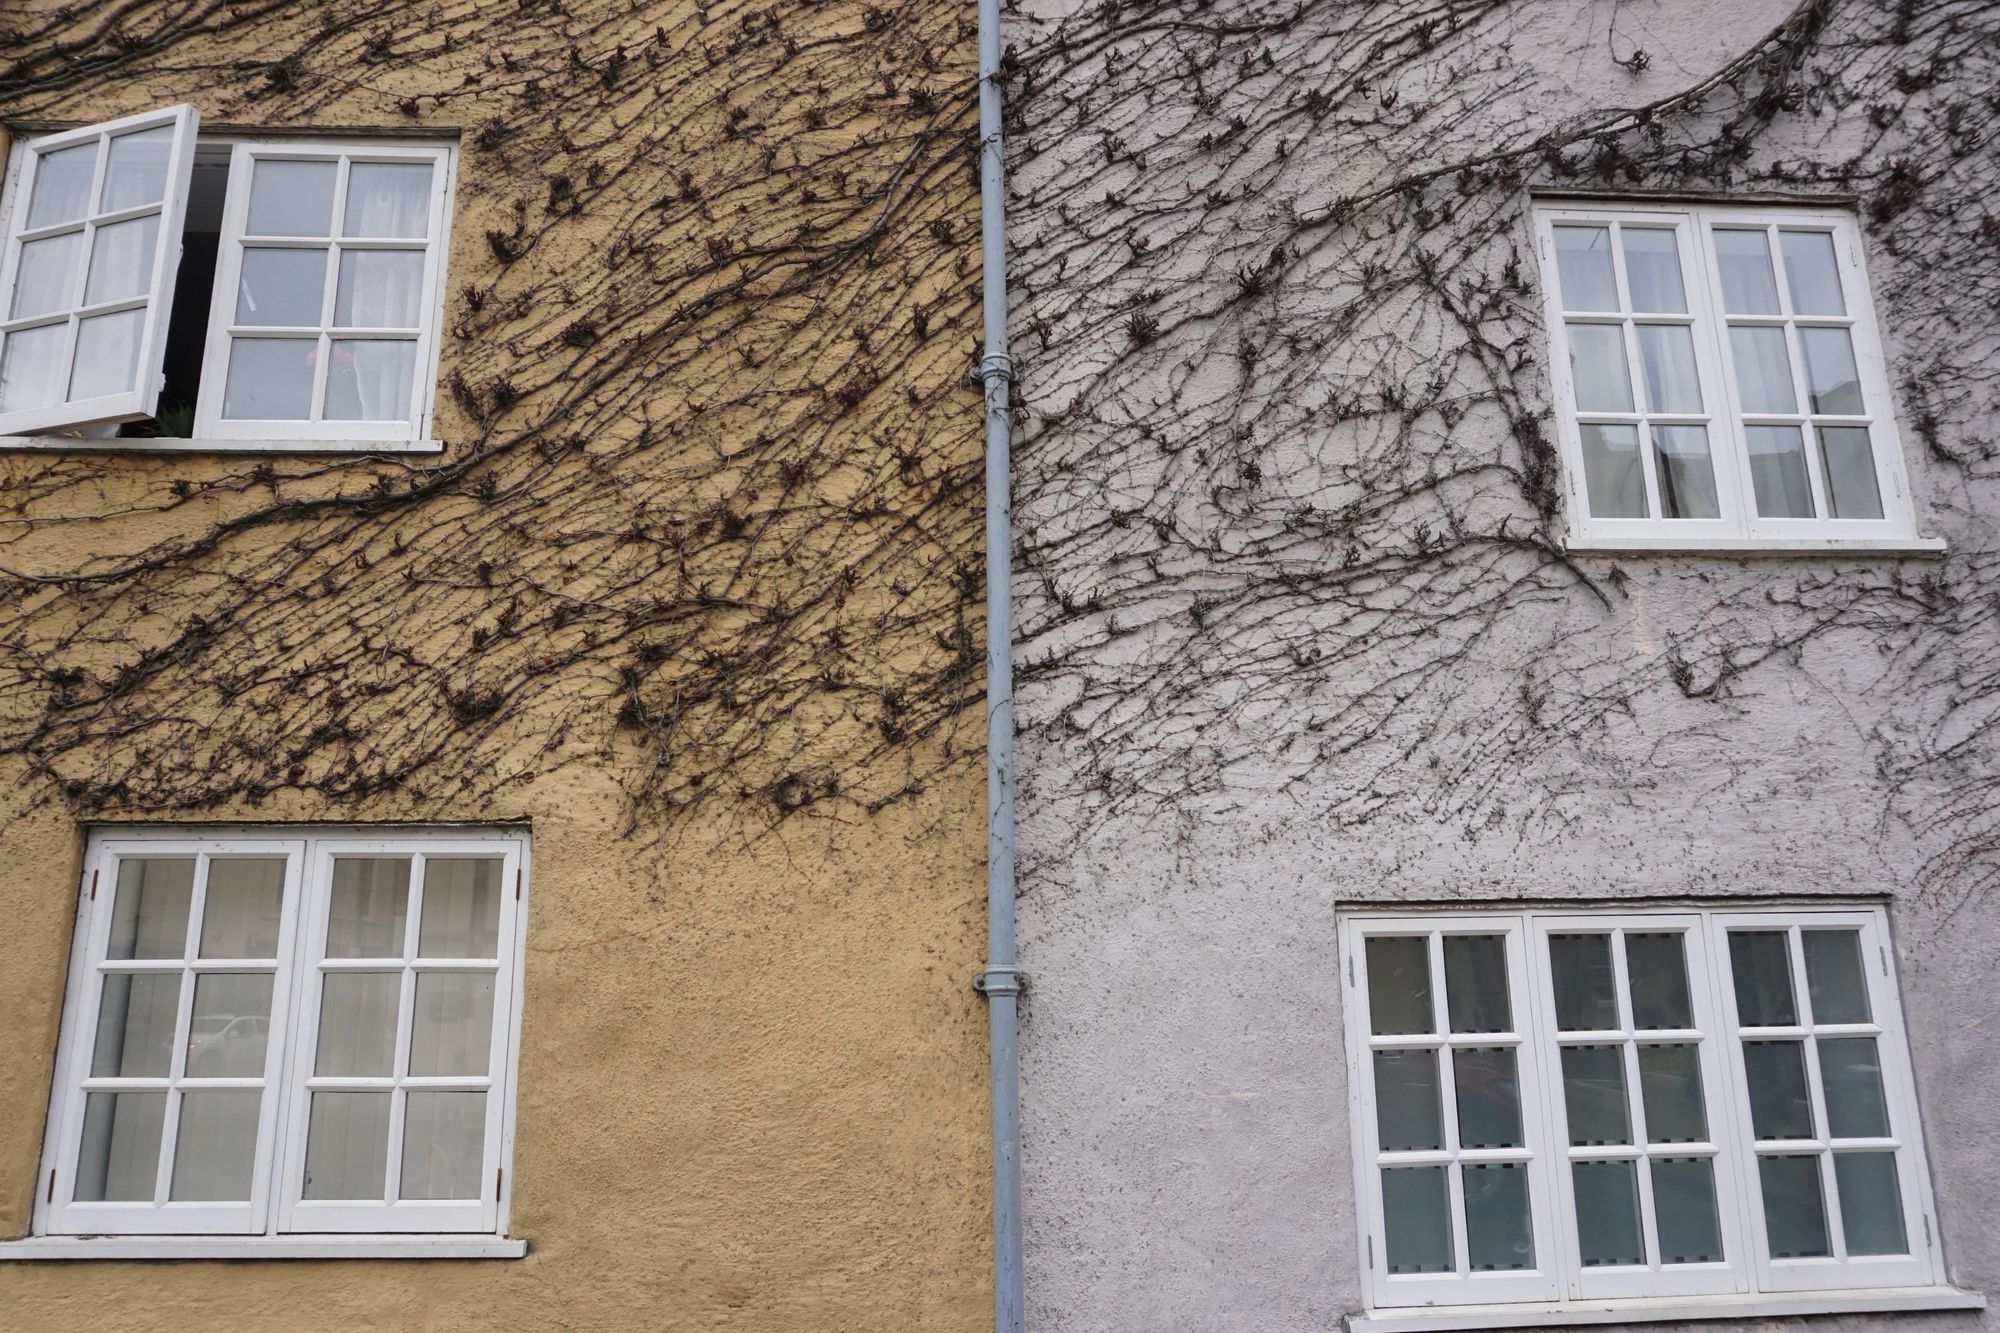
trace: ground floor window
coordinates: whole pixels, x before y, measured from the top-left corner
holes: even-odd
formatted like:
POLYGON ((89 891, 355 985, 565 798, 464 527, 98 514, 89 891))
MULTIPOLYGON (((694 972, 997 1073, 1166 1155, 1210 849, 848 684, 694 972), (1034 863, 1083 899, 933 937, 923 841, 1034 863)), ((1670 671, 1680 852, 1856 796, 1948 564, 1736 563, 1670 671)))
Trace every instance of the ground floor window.
POLYGON ((284 1235, 338 1233, 494 1233, 502 1230, 503 1180, 511 1111, 527 842, 516 830, 456 830, 415 833, 354 830, 97 833, 88 845, 45 1149, 36 1231, 51 1235, 284 1235))
POLYGON ((1905 1037, 1882 910, 1708 908, 1700 910, 1357 914, 1344 918, 1345 990, 1358 1186, 1371 1305, 1377 1308, 1797 1292, 1927 1285, 1943 1281, 1905 1037))

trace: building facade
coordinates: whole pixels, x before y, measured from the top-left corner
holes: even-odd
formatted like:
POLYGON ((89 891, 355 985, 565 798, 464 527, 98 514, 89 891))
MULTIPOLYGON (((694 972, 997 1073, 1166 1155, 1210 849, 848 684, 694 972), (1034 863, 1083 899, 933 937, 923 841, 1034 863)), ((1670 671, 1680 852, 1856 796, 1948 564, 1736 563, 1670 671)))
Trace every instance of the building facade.
POLYGON ((964 382, 977 333, 976 208, 968 173, 972 27, 949 7, 528 4, 499 7, 15 5, 0 24, 0 110, 8 139, 0 660, 0 854, 9 863, 0 967, 0 1322, 8 1328, 979 1328, 991 1318, 991 1239, 984 1016, 968 983, 982 948, 978 394, 964 382))
POLYGON ((1995 14, 1978 3, 1496 3, 1024 6, 1015 28, 1011 299, 1022 394, 1016 487, 1020 688, 1024 1134, 1029 1324, 1073 1332, 1517 1324, 1838 1311, 1851 1326, 1971 1329, 2000 1275, 1985 969, 1994 947, 1994 328, 1995 14))

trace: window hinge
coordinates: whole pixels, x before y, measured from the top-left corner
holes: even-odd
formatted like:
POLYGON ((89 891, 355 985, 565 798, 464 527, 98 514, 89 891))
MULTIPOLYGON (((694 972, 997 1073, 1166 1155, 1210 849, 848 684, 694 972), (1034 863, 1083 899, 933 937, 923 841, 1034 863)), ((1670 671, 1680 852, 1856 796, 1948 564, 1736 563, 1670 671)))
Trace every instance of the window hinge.
MULTIPOLYGON (((56 1180, 56 1171, 52 1168, 49 1175, 46 1197, 46 1202, 52 1204, 55 1190, 56 1180)), ((1928 1227, 1928 1219, 1926 1219, 1926 1224, 1928 1227)))
POLYGON ((1368 1264, 1372 1271, 1374 1264, 1373 1244, 1372 1234, 1366 1237, 1368 1264))
POLYGON ((1878 945, 1878 955, 1883 976, 1887 977, 1889 973, 1887 962, 1885 945, 1878 945))
POLYGON ((501 1191, 501 1187, 504 1176, 504 1167, 496 1168, 496 1200, 500 1197, 501 1191))
POLYGON ((1350 952, 1346 961, 1347 983, 1350 988, 1354 986, 1355 982, 1355 975, 1353 954, 1350 952))
POLYGON ((518 902, 521 896, 522 880, 522 872, 521 868, 517 867, 515 890, 515 897, 518 902))
POLYGON ((1923 1217, 1926 1247, 1930 1248, 1934 1246, 1931 1218, 1927 1213, 1923 1217))
POLYGON ((90 891, 89 896, 90 901, 94 901, 97 895, 98 882, 100 871, 96 869, 93 869, 90 891))

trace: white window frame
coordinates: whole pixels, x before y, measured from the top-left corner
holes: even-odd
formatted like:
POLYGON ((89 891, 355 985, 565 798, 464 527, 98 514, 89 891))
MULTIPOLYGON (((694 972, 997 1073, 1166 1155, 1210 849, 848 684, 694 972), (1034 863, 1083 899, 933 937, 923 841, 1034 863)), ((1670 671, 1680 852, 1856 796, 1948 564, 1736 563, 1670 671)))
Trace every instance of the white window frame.
MULTIPOLYGON (((1602 1320, 1614 1313, 1634 1319, 1874 1308, 1971 1308, 1984 1300, 1947 1286, 1884 909, 1876 907, 1749 906, 1738 904, 1657 910, 1601 906, 1464 912, 1354 910, 1339 917, 1354 1176, 1367 1314, 1349 1321, 1357 1327, 1472 1328, 1602 1320), (1378 1168, 1458 1154, 1381 1152, 1377 1150, 1373 1050, 1396 1046, 1488 1043, 1491 1037, 1447 1034, 1442 942, 1446 934, 1505 934, 1527 1150, 1507 1155, 1526 1162, 1540 1283, 1477 1280, 1521 1275, 1466 1274, 1460 1197, 1453 1181, 1451 1222, 1458 1274, 1389 1275, 1378 1168), (1751 1038, 1825 1036, 1876 1036, 1893 1139, 1841 1144, 1895 1150, 1909 1254, 1882 1259, 1844 1259, 1817 1058, 1808 1054, 1818 1140, 1752 1144, 1727 932, 1743 929, 1788 931, 1800 1027, 1746 1030, 1751 1038), (1661 1265, 1650 1202, 1650 1168, 1637 1172, 1647 1264, 1584 1267, 1577 1245, 1569 1164, 1576 1159, 1712 1156, 1723 1262, 1661 1265), (1755 1159, 1759 1154, 1819 1152, 1833 1258, 1773 1261, 1768 1252, 1755 1159), (1559 1050, 1571 1044, 1622 1045, 1633 1147, 1570 1148, 1559 1050), (1427 936, 1437 1033, 1427 1037, 1375 1037, 1369 1021, 1366 942, 1376 936, 1427 936), (1620 1027, 1601 1032, 1557 1033, 1547 938, 1563 932, 1612 933, 1620 1027), (1699 1045, 1708 1143, 1647 1145, 1635 1047, 1656 1042, 1699 1045), (1682 932, 1696 1029, 1639 1033, 1633 1028, 1625 970, 1624 932, 1682 932), (1873 1022, 1833 1028, 1811 1026, 1799 932, 1817 927, 1859 931, 1873 1022)), ((1440 1059, 1440 1101, 1450 1149, 1455 1119, 1450 1059, 1440 1059)))
POLYGON ((425 438, 431 429, 444 298, 444 274, 453 184, 452 148, 377 140, 240 140, 233 143, 194 431, 196 439, 341 441, 412 444, 425 438), (322 420, 331 343, 329 326, 317 327, 318 352, 312 394, 312 418, 306 421, 225 419, 221 414, 232 334, 246 331, 262 337, 297 337, 300 329, 259 329, 234 323, 236 298, 245 248, 309 249, 327 254, 321 315, 330 320, 341 253, 352 250, 419 252, 425 256, 421 303, 425 321, 411 339, 399 331, 342 329, 343 338, 379 333, 415 344, 415 381, 411 389, 412 417, 403 421, 332 421, 322 420), (254 167, 260 161, 331 161, 337 169, 329 236, 325 238, 249 238, 246 230, 254 167), (433 168, 425 237, 421 241, 341 238, 349 168, 356 163, 426 164, 433 168))
POLYGON ((1918 537, 1907 471, 1859 230, 1851 216, 1835 209, 1545 200, 1533 207, 1533 228, 1540 267, 1572 550, 1939 551, 1944 542, 1918 537), (1867 427, 1884 515, 1881 520, 1761 517, 1757 513, 1728 328, 1752 324, 1784 329, 1798 411, 1788 414, 1751 414, 1751 424, 1794 425, 1801 429, 1816 515, 1829 514, 1815 424, 1867 427), (1578 416, 1633 426, 1638 434, 1649 512, 1661 513, 1650 425, 1700 425, 1707 428, 1721 516, 1715 519, 1599 518, 1590 513, 1578 416), (1552 229, 1564 223, 1673 230, 1676 235, 1688 314, 1633 313, 1623 246, 1614 239, 1612 257, 1620 307, 1618 312, 1564 310, 1552 229), (1635 330, 1638 324, 1677 324, 1692 327, 1704 411, 1686 416, 1651 411, 1635 330), (1634 411, 1578 413, 1567 329, 1572 322, 1621 327, 1634 411), (1769 317, 1726 314, 1712 233, 1740 229, 1763 230, 1770 239, 1780 313, 1769 317), (1851 333, 1866 415, 1811 414, 1798 329, 1841 326, 1851 333), (1841 317, 1796 315, 1777 237, 1778 228, 1831 235, 1847 314, 1841 317))
MULTIPOLYGON (((0 450, 177 452, 433 453, 443 447, 433 436, 458 154, 457 145, 393 134, 309 138, 198 133, 199 114, 192 106, 177 106, 14 143, 0 190, 0 315, 10 309, 27 200, 38 155, 98 137, 171 122, 181 126, 170 175, 136 390, 127 395, 0 413, 0 450), (340 163, 331 232, 338 233, 349 162, 424 162, 434 164, 427 232, 422 243, 358 238, 273 238, 252 244, 325 250, 329 257, 322 314, 328 319, 341 249, 422 249, 426 256, 420 307, 424 322, 411 339, 401 330, 352 330, 352 334, 396 337, 416 343, 410 419, 389 423, 320 420, 329 340, 321 328, 311 421, 225 420, 221 415, 228 347, 245 239, 251 167, 258 158, 336 161, 340 163), (230 161, 214 288, 204 332, 203 365, 191 438, 121 438, 111 433, 119 422, 144 419, 156 411, 192 168, 197 153, 226 147, 230 161)), ((102 306, 102 310, 138 306, 135 300, 102 306)), ((143 208, 123 211, 109 221, 149 211, 143 208)))
MULTIPOLYGON (((402 1252, 507 1257, 526 1252, 523 1246, 480 1242, 507 1235, 528 879, 526 832, 504 829, 398 831, 252 829, 177 835, 171 830, 94 832, 86 853, 31 1239, 0 1246, 0 1258, 87 1257, 116 1247, 121 1257, 184 1257, 188 1254, 252 1255, 266 1251, 300 1257, 402 1252), (205 1086, 264 1086, 250 1201, 234 1204, 100 1204, 73 1199, 85 1093, 95 1087, 177 1087, 186 1056, 177 1049, 169 1079, 91 1079, 88 1074, 103 972, 179 970, 275 972, 270 1037, 263 1080, 208 1081, 205 1086), (406 1065, 414 957, 421 917, 422 857, 491 856, 503 861, 497 960, 421 960, 424 970, 492 970, 497 980, 487 1077, 323 1079, 312 1074, 320 980, 328 969, 385 970, 382 960, 322 961, 331 866, 335 855, 412 856, 396 1067, 406 1065), (309 1201, 302 1199, 304 1138, 314 1086, 480 1089, 487 1093, 481 1196, 458 1201, 309 1201), (276 961, 247 964, 225 960, 104 962, 120 860, 134 856, 196 856, 198 886, 205 883, 205 864, 216 857, 286 856, 286 894, 276 961)), ((174 1115, 171 1092, 155 1195, 164 1200, 172 1168, 174 1115)), ((401 1095, 392 1102, 388 1172, 391 1191, 400 1162, 401 1095)), ((190 908, 188 954, 200 937, 203 891, 190 908)), ((179 1030, 187 1030, 193 987, 184 980, 179 999, 179 1030)))
POLYGON ((147 417, 154 412, 162 383, 161 365, 178 270, 199 118, 194 106, 177 105, 16 143, 0 193, 0 230, 5 239, 0 258, 0 359, 11 330, 67 323, 62 371, 66 379, 74 372, 79 325, 84 317, 137 309, 145 311, 133 385, 119 393, 0 412, 0 436, 56 428, 88 428, 147 417), (48 154, 94 141, 98 144, 82 230, 84 249, 77 276, 79 286, 87 281, 95 234, 100 227, 157 213, 161 219, 152 257, 151 278, 144 296, 86 305, 79 289, 62 315, 11 319, 24 244, 77 229, 74 223, 28 228, 29 205, 40 164, 48 154), (100 209, 111 140, 119 135, 162 127, 174 129, 162 202, 103 213, 100 209))

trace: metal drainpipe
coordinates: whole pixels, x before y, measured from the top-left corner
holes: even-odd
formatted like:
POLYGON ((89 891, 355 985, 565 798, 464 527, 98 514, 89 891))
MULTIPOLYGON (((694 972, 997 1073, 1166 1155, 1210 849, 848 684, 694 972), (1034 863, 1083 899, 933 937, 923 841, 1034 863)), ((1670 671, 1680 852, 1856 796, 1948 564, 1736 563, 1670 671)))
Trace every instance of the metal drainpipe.
POLYGON ((996 1333, 1020 1333, 1024 1330, 1021 1214, 1017 1004, 1024 979, 1015 964, 1014 747, 1012 688, 1010 391, 1014 376, 1008 349, 1000 21, 999 0, 978 0, 979 45, 984 353, 975 374, 983 389, 985 424, 986 622, 988 799, 987 962, 973 984, 988 1000, 994 1187, 996 1333))

